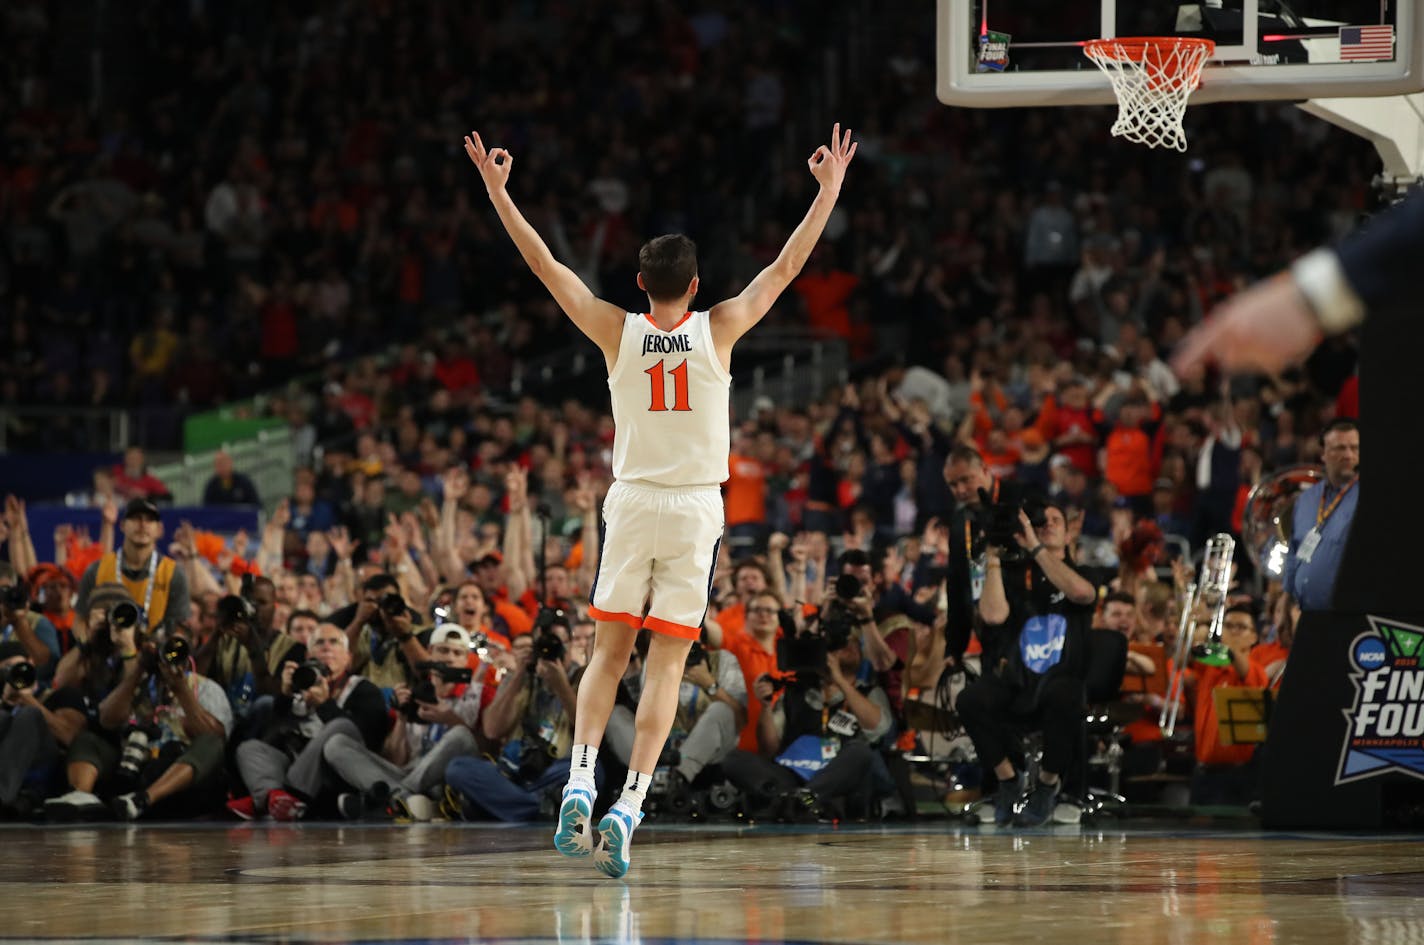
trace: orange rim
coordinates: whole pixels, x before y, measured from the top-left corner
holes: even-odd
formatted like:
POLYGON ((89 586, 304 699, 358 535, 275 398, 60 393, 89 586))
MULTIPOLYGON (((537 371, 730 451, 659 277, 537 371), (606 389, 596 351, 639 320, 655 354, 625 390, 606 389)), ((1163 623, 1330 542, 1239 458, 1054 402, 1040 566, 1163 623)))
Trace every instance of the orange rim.
POLYGON ((1208 39, 1181 37, 1126 37, 1111 39, 1099 39, 1085 43, 1085 53, 1113 61, 1152 61, 1157 64, 1163 63, 1166 52, 1181 47, 1205 49, 1207 57, 1214 53, 1216 46, 1215 42, 1208 39))

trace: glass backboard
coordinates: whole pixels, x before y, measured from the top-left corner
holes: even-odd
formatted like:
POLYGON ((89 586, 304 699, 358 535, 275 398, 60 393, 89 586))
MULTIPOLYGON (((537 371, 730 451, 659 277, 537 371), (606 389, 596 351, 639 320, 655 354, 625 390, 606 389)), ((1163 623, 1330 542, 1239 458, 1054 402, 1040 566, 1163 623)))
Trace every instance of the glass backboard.
POLYGON ((1108 81, 1083 54, 1083 44, 1092 39, 1134 36, 1188 36, 1214 40, 1217 48, 1190 103, 1249 100, 1294 100, 1362 96, 1394 96, 1424 90, 1424 4, 1417 0, 1037 0, 938 0, 938 98, 947 105, 986 107, 1111 104, 1115 101, 1108 81))

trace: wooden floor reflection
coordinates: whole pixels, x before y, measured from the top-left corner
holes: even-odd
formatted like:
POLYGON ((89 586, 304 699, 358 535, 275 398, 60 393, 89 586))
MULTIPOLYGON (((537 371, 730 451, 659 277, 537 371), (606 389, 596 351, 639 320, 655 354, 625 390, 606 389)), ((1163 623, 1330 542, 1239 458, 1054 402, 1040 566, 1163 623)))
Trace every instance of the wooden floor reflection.
POLYGON ((605 880, 585 861, 564 860, 550 849, 546 829, 457 826, 389 827, 121 827, 0 830, 0 939, 303 942, 406 941, 592 943, 741 942, 975 945, 1048 941, 1061 945, 1158 945, 1311 943, 1389 945, 1424 942, 1424 847, 1417 838, 1262 834, 1253 831, 1105 826, 1011 833, 938 824, 897 828, 640 829, 632 869, 625 883, 605 880))

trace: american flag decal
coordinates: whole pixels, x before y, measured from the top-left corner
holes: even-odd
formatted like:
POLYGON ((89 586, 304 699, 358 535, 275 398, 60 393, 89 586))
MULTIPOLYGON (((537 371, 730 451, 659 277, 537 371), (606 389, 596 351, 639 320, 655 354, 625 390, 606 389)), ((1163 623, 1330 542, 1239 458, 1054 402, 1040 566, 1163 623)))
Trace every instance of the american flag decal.
POLYGON ((1339 35, 1340 57, 1342 61, 1375 61, 1392 59, 1394 55, 1394 27, 1390 25, 1377 25, 1375 26, 1345 26, 1340 28, 1339 35))

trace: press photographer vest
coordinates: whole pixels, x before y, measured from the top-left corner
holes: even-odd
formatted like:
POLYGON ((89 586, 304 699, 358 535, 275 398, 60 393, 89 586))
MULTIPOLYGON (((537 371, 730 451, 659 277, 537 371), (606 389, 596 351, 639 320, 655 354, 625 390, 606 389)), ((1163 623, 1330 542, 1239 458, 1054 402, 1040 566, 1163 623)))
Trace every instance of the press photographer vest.
POLYGON ((96 574, 95 586, 116 582, 120 583, 134 602, 145 609, 145 616, 148 627, 153 628, 161 624, 166 615, 172 580, 176 565, 172 557, 160 556, 152 574, 152 589, 150 595, 149 588, 150 575, 147 569, 138 579, 131 579, 124 575, 119 567, 119 554, 111 551, 100 558, 96 574))

